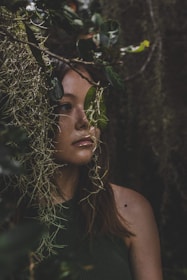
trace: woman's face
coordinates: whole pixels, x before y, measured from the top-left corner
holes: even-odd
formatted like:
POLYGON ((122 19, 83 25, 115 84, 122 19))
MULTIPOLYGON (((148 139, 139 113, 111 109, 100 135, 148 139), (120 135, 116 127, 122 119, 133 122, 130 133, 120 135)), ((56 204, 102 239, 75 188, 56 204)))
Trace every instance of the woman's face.
MULTIPOLYGON (((55 158, 62 163, 66 163, 76 165, 80 165, 87 164, 91 159, 96 146, 99 139, 100 133, 99 129, 94 127, 90 126, 88 120, 84 111, 84 103, 86 95, 91 85, 88 81, 81 77, 79 74, 72 70, 68 70, 63 79, 62 83, 64 90, 64 94, 63 98, 59 102, 58 110, 59 118, 59 126, 55 140, 55 158)), ((79 70, 84 76, 91 80, 91 78, 87 72, 83 70, 79 70)))

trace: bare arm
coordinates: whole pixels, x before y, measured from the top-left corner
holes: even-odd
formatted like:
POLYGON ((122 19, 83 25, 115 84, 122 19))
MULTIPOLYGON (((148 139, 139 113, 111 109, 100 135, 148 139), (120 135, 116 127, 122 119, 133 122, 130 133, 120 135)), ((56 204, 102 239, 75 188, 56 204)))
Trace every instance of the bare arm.
POLYGON ((154 217, 150 206, 148 202, 141 198, 141 203, 136 212, 132 222, 132 229, 136 236, 131 237, 130 248, 130 255, 132 267, 133 274, 135 280, 161 280, 162 278, 161 260, 160 253, 160 244, 158 232, 154 217))
POLYGON ((162 280, 162 271, 160 249, 160 244, 157 226, 155 220, 152 209, 148 201, 141 195, 134 191, 127 189, 122 190, 123 188, 117 186, 118 192, 117 190, 116 200, 119 211, 125 220, 129 223, 130 229, 135 235, 130 237, 127 244, 128 244, 130 252, 130 258, 132 269, 133 276, 134 280, 162 280))

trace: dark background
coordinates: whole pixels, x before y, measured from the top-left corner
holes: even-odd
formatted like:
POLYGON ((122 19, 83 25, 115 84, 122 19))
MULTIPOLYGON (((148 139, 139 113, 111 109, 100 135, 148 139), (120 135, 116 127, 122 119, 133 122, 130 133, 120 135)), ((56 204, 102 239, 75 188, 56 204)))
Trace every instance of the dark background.
MULTIPOLYGON (((186 170, 187 162, 187 130, 186 126, 187 114, 187 78, 187 0, 126 0, 117 0, 113 1, 101 0, 102 8, 102 14, 107 18, 118 19, 121 26, 121 44, 125 46, 138 44, 145 39, 150 40, 150 48, 144 52, 126 56, 121 74, 125 82, 125 91, 114 91, 108 99, 108 113, 110 121, 107 129, 111 162, 112 181, 118 184, 132 188, 142 193, 150 202, 153 208, 160 232, 163 266, 164 280, 187 280, 187 243, 186 239, 187 233, 187 174, 186 170)), ((1 252, 0 261, 4 260, 4 256, 1 252)), ((5 150, 1 150, 1 158, 5 150)))
POLYGON ((121 33, 123 45, 136 44, 147 38, 151 43, 149 51, 126 57, 123 74, 125 81, 125 92, 116 92, 116 99, 112 98, 109 114, 111 115, 109 133, 111 160, 111 165, 113 172, 113 181, 137 190, 147 197, 153 207, 160 231, 163 259, 164 279, 168 280, 177 279, 187 279, 187 189, 187 164, 187 128, 186 124, 187 116, 187 36, 187 1, 166 0, 128 1, 117 0, 109 5, 108 1, 102 1, 105 7, 104 11, 108 15, 119 20, 121 25, 121 33))

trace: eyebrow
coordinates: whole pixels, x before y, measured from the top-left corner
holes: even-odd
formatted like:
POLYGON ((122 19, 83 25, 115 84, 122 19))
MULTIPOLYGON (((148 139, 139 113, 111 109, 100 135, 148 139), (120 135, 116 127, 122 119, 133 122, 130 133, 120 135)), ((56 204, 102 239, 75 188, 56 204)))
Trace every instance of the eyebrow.
POLYGON ((69 97, 67 96, 71 97, 75 97, 76 96, 72 93, 64 93, 63 97, 69 97))
POLYGON ((73 93, 69 93, 68 92, 64 93, 64 94, 61 100, 58 101, 59 105, 62 101, 63 103, 63 98, 67 98, 76 99, 77 98, 73 93))

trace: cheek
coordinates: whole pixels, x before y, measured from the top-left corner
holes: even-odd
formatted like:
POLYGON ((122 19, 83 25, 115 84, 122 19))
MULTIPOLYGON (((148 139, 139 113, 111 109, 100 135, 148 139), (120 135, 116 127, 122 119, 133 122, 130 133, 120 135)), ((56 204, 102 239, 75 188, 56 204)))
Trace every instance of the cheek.
POLYGON ((67 131, 68 134, 68 132, 67 130, 68 126, 66 127, 64 123, 62 126, 62 121, 59 121, 58 123, 58 127, 56 129, 54 140, 54 146, 56 150, 58 150, 62 148, 65 144, 67 141, 66 137, 66 133, 63 132, 67 131))
POLYGON ((60 116, 58 122, 56 133, 56 137, 54 138, 58 139, 57 138, 61 140, 59 141, 63 141, 63 139, 69 138, 68 135, 69 137, 72 133, 73 129, 73 124, 72 117, 71 117, 64 115, 65 116, 60 116))

